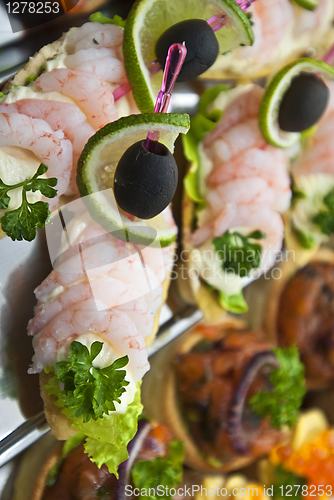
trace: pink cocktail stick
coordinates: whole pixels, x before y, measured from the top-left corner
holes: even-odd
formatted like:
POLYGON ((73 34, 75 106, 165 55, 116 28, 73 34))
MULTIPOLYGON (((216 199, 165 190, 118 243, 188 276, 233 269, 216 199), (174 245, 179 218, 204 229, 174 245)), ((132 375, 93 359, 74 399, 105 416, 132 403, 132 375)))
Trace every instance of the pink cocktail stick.
POLYGON ((333 62, 334 58, 334 45, 333 45, 324 57, 323 60, 325 62, 328 64, 331 64, 333 62))
MULTIPOLYGON (((172 91, 185 59, 187 53, 187 49, 183 44, 175 43, 170 46, 166 60, 163 76, 161 88, 157 98, 154 110, 154 113, 166 113, 170 102, 172 91)), ((156 131, 152 132, 149 132, 143 146, 150 152, 154 153, 156 145, 159 139, 159 133, 156 131)))
MULTIPOLYGON (((213 16, 206 21, 210 25, 214 32, 222 28, 226 24, 228 17, 225 15, 219 14, 213 16)), ((245 10, 250 7, 251 3, 252 3, 256 0, 236 0, 236 2, 242 10, 245 10)))

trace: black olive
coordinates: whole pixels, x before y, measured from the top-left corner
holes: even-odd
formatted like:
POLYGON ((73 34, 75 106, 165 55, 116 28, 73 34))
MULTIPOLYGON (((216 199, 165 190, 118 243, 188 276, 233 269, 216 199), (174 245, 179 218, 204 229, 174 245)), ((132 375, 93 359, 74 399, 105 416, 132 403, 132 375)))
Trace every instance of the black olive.
POLYGON ((281 102, 279 110, 278 120, 281 130, 289 132, 300 132, 307 129, 312 126, 320 119, 326 108, 329 97, 329 90, 324 81, 315 74, 302 72, 297 77, 293 79, 281 102))
POLYGON ((184 63, 177 79, 180 82, 194 78, 205 72, 209 68, 214 64, 219 52, 219 46, 218 41, 212 29, 206 21, 201 19, 189 19, 173 25, 164 32, 157 41, 155 49, 157 58, 162 67, 164 67, 169 47, 175 43, 181 43, 185 42, 187 53, 184 63))
POLYGON ((122 156, 117 166, 114 181, 114 190, 115 198, 120 208, 126 212, 141 219, 149 219, 159 214, 166 208, 173 198, 177 186, 178 176, 178 171, 175 159, 167 147, 160 143, 156 143, 155 152, 149 152, 144 146, 144 139, 129 147, 122 156))

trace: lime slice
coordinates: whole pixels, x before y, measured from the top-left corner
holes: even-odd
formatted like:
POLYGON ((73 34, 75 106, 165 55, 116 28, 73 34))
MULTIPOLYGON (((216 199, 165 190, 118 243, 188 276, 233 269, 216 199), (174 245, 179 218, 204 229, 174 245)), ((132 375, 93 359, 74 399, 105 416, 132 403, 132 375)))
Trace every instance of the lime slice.
POLYGON ((286 148, 290 147, 297 143, 305 132, 285 132, 280 129, 278 123, 278 116, 280 103, 286 91, 289 87, 293 78, 302 72, 316 73, 332 80, 334 79, 334 68, 326 63, 322 61, 315 60, 310 58, 301 58, 286 66, 277 73, 270 83, 266 90, 261 103, 259 115, 259 123, 261 131, 266 141, 270 144, 277 147, 286 148))
POLYGON ((164 246, 168 246, 175 240, 177 231, 175 225, 171 226, 165 219, 163 213, 149 220, 141 220, 134 217, 132 221, 117 207, 112 191, 115 171, 119 161, 124 152, 134 143, 146 138, 148 131, 159 132, 159 142, 163 143, 172 153, 175 140, 180 133, 187 133, 190 125, 188 115, 153 113, 152 114, 130 115, 108 124, 91 137, 87 143, 81 155, 78 163, 77 180, 79 191, 85 202, 93 218, 98 222, 109 232, 117 233, 117 238, 135 243, 164 246))
POLYGON ((151 76, 147 67, 151 63, 156 60, 155 49, 156 42, 162 33, 172 25, 184 20, 197 18, 206 20, 215 15, 224 14, 228 16, 227 25, 215 32, 219 43, 220 53, 229 51, 241 44, 249 45, 253 44, 253 32, 248 18, 238 5, 235 0, 138 0, 132 8, 126 22, 123 45, 124 61, 127 77, 132 88, 134 97, 139 108, 143 112, 153 112, 156 97, 161 87, 162 75, 161 71, 151 76))
POLYGON ((317 6, 319 2, 319 0, 294 0, 298 5, 308 10, 314 10, 317 6))

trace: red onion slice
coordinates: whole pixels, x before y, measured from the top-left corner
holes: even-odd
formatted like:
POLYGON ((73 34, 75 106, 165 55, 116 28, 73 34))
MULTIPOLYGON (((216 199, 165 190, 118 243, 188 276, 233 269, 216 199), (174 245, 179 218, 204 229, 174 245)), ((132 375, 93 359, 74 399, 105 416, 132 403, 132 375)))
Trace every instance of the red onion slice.
POLYGON ((236 452, 243 455, 249 453, 245 440, 245 437, 242 425, 242 417, 248 391, 252 383, 260 369, 267 365, 277 368, 280 366, 277 359, 272 351, 264 351, 256 354, 252 357, 245 369, 234 393, 229 412, 226 431, 233 447, 236 452))
POLYGON ((127 450, 128 448, 129 458, 125 462, 121 463, 118 469, 119 477, 116 483, 114 500, 126 500, 129 498, 125 496, 125 486, 129 484, 130 474, 132 468, 135 460, 142 446, 145 439, 151 428, 151 423, 145 419, 141 419, 138 423, 138 429, 136 434, 129 444, 127 450))

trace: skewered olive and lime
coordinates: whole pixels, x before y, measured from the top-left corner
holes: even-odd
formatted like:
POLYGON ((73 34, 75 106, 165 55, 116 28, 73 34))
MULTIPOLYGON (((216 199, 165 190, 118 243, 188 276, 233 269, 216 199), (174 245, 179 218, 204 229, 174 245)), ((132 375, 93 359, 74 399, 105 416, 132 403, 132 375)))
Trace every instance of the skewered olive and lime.
POLYGON ((261 131, 266 141, 270 144, 277 147, 286 148, 294 145, 300 141, 302 132, 313 126, 320 118, 325 111, 328 100, 329 91, 323 79, 334 80, 334 68, 325 62, 308 58, 300 58, 281 69, 271 81, 266 90, 261 103, 259 115, 259 123, 261 131))

